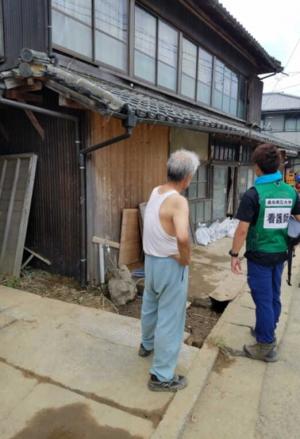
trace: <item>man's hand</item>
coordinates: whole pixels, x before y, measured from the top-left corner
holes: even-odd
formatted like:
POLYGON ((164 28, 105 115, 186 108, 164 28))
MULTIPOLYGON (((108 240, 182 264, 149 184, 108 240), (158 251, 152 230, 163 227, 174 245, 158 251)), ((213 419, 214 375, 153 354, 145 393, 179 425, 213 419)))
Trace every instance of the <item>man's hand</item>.
POLYGON ((175 255, 172 255, 172 258, 176 260, 179 264, 183 266, 187 266, 189 265, 191 261, 190 262, 190 258, 186 257, 187 258, 182 257, 181 258, 179 254, 175 255))
POLYGON ((241 261, 239 258, 240 257, 231 257, 231 269, 232 273, 239 275, 241 275, 242 274, 241 261))

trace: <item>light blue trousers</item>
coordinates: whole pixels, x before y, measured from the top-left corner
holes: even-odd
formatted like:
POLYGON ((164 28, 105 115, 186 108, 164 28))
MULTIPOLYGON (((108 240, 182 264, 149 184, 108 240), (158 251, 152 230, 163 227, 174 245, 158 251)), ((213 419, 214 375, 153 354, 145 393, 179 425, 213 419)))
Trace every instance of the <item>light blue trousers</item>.
POLYGON ((188 279, 188 267, 184 267, 179 264, 172 258, 161 258, 145 255, 145 287, 143 296, 142 313, 141 319, 142 327, 142 343, 145 349, 150 350, 154 349, 154 355, 153 362, 150 373, 155 375, 160 381, 168 381, 173 378, 183 337, 185 322, 188 279))

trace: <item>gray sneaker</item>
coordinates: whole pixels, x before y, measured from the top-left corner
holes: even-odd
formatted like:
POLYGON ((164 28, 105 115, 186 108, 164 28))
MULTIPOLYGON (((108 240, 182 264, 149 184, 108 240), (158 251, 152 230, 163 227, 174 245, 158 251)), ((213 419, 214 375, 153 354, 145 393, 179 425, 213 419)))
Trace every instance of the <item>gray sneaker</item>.
POLYGON ((244 345, 244 351, 247 357, 253 359, 268 362, 276 362, 278 358, 277 357, 277 353, 275 349, 276 345, 275 341, 272 343, 256 343, 252 345, 244 345))
POLYGON ((149 390, 157 392, 176 392, 183 389, 187 386, 187 380, 184 376, 178 375, 174 375, 173 379, 169 381, 165 382, 159 381, 155 375, 151 375, 151 376, 148 382, 148 386, 149 390))
POLYGON ((147 357, 154 351, 152 350, 148 350, 144 348, 143 344, 141 344, 139 348, 138 355, 141 357, 147 357))

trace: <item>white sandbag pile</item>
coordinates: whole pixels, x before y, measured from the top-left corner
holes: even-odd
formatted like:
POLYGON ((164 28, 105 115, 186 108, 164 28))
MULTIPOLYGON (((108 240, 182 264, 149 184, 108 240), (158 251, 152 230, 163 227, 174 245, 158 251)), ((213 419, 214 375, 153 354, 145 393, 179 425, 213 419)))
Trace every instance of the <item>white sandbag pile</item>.
POLYGON ((236 228, 238 224, 238 220, 234 219, 227 218, 221 222, 218 220, 211 224, 208 228, 206 224, 200 224, 196 231, 196 239, 198 244, 205 246, 222 238, 227 237, 233 238, 236 228))

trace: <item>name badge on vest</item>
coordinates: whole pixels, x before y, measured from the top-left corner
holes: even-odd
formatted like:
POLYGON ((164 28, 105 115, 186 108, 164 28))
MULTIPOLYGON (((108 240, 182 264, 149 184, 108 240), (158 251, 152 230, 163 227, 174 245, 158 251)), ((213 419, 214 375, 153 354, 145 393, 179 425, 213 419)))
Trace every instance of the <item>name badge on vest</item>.
POLYGON ((266 199, 265 202, 264 229, 285 229, 288 227, 288 223, 291 213, 293 203, 293 199, 266 199))

